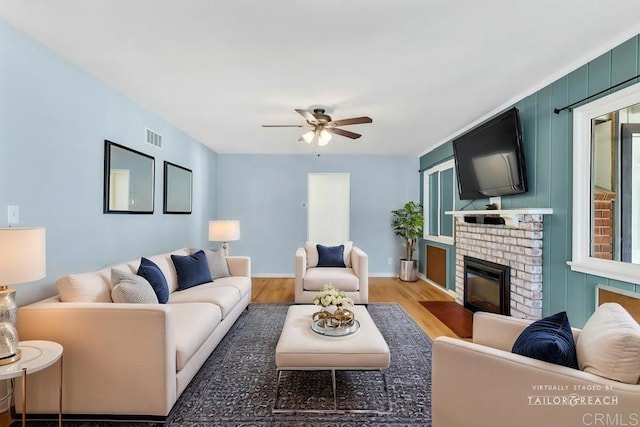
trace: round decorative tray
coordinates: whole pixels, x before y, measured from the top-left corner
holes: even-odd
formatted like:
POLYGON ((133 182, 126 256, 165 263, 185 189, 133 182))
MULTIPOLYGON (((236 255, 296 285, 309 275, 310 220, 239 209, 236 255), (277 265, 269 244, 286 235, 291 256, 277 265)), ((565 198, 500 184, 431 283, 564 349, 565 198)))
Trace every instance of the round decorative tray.
POLYGON ((354 323, 349 326, 341 327, 319 326, 319 320, 311 321, 310 327, 312 331, 320 335, 332 337, 341 337, 351 335, 356 333, 360 329, 360 325, 358 320, 354 320, 354 323))

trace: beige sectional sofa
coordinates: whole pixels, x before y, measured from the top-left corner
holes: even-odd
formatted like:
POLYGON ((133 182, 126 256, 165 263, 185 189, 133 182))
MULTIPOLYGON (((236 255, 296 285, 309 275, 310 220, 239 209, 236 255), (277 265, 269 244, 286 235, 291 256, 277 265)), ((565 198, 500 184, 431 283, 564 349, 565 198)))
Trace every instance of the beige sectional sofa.
MULTIPOLYGON (((251 266, 249 257, 225 257, 231 277, 218 278, 211 282, 178 291, 177 274, 170 255, 191 255, 192 250, 182 249, 169 253, 147 257, 159 267, 166 279, 170 294, 168 304, 138 304, 116 303, 111 301, 111 268, 136 273, 140 259, 94 272, 65 276, 57 281, 59 295, 18 309, 18 332, 21 340, 41 339, 59 342, 64 348, 63 413, 68 414, 166 416, 199 369, 251 301, 251 266)), ((57 369, 48 369, 29 377, 28 413, 57 413, 57 369)))

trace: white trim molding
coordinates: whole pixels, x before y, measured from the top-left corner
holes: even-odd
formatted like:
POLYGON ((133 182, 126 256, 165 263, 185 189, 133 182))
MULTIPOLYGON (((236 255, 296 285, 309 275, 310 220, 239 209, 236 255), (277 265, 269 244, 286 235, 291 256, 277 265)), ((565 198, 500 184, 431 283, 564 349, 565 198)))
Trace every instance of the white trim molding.
POLYGON ((567 263, 573 271, 634 283, 640 283, 640 265, 631 263, 597 258, 591 256, 591 162, 591 120, 597 117, 640 103, 640 84, 635 84, 577 108, 573 112, 573 213, 572 236, 572 260, 567 263))
POLYGON ((417 274, 418 278, 420 279, 441 292, 451 297, 456 298, 456 292, 452 290, 446 288, 434 282, 427 278, 424 274, 420 273, 417 274))
POLYGON ((441 173, 446 170, 452 169, 452 190, 455 201, 455 160, 451 158, 424 171, 423 176, 423 215, 425 219, 422 238, 429 241, 433 241, 449 245, 454 245, 454 225, 452 222, 452 236, 440 235, 441 225, 441 216, 442 206, 440 205, 442 198, 440 193, 441 189, 440 181, 441 173), (430 205, 431 197, 429 185, 429 178, 433 173, 438 173, 438 193, 436 199, 438 203, 437 209, 438 213, 436 220, 437 224, 438 235, 433 235, 429 234, 429 223, 435 220, 430 215, 430 205))
POLYGON ((519 225, 522 220, 524 215, 548 215, 553 214, 553 209, 549 208, 530 208, 526 209, 493 210, 481 210, 459 211, 448 211, 444 214, 452 215, 460 222, 464 222, 464 216, 493 216, 503 218, 507 227, 519 228, 519 225))
MULTIPOLYGON (((295 278, 295 274, 289 273, 254 273, 251 278, 295 278)), ((381 272, 379 273, 369 273, 369 277, 398 277, 397 272, 381 272)))

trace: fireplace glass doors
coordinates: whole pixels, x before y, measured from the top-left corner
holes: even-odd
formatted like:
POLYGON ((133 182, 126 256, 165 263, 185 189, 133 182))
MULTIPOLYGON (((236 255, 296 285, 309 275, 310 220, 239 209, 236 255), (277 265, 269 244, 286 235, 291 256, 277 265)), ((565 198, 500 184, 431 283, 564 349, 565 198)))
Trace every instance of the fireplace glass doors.
POLYGON ((507 266, 471 257, 464 257, 464 306, 472 311, 482 311, 506 315, 510 315, 510 268, 507 266))

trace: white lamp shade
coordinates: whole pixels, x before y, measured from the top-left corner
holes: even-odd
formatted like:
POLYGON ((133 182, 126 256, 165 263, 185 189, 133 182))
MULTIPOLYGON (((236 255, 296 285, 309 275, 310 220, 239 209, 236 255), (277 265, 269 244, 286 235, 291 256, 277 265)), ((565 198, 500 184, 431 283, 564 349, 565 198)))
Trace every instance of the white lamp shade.
POLYGON ((322 129, 319 134, 318 139, 318 146, 324 146, 328 144, 332 137, 331 133, 324 129, 322 129))
POLYGON ((314 130, 309 130, 309 131, 303 134, 302 137, 308 144, 311 144, 315 136, 315 134, 314 130))
POLYGON ((46 253, 45 228, 0 228, 0 285, 13 285, 38 280, 46 276, 46 253))
POLYGON ((240 224, 238 220, 216 220, 214 221, 209 221, 209 241, 226 242, 240 240, 240 224))

